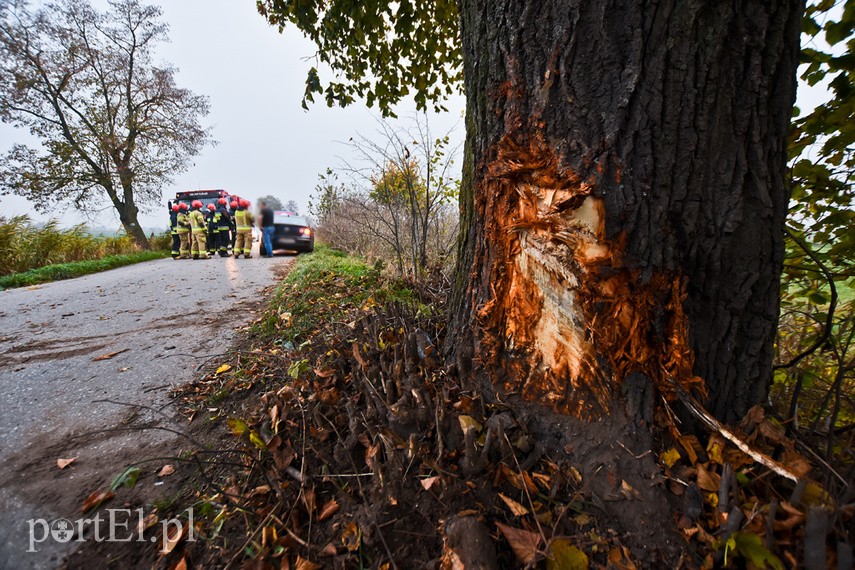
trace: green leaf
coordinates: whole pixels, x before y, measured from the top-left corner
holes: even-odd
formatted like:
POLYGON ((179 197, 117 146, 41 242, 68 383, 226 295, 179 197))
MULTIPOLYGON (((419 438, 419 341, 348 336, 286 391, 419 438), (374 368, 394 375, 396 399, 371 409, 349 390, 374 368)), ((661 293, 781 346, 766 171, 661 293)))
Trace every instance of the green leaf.
POLYGON ((785 570, 781 560, 767 549, 758 535, 748 532, 738 531, 731 537, 735 544, 735 548, 739 554, 757 568, 771 568, 774 570, 785 570))
POLYGON ((819 292, 814 292, 809 296, 809 300, 813 303, 819 305, 823 305, 828 302, 828 298, 823 294, 819 292))
POLYGON ((129 467, 114 478, 110 486, 110 491, 114 491, 122 486, 129 488, 133 488, 136 484, 140 474, 140 469, 137 467, 129 467))

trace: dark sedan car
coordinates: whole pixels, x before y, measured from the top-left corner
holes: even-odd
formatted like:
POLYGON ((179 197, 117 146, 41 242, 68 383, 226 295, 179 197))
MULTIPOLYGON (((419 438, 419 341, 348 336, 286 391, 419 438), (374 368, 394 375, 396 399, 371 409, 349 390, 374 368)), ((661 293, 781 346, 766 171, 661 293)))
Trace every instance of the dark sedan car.
MULTIPOLYGON (((274 214, 274 223, 275 231, 272 239, 272 243, 274 251, 279 250, 295 251, 299 253, 305 253, 312 252, 314 248, 314 232, 310 226, 308 221, 305 217, 291 215, 286 212, 276 211, 274 214)), ((263 241, 261 246, 262 254, 265 255, 263 241)))

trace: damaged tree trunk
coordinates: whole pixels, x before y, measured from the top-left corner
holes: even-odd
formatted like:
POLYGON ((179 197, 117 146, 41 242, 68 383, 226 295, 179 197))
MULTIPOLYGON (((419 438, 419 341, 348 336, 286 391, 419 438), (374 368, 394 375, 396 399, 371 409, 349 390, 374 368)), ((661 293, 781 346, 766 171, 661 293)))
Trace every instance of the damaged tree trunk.
POLYGON ((766 395, 771 379, 772 346, 776 327, 785 215, 789 196, 785 181, 787 131, 795 94, 803 0, 717 2, 513 0, 482 2, 460 1, 467 101, 467 143, 461 206, 462 237, 452 302, 451 343, 461 367, 471 357, 493 373, 493 383, 578 417, 604 416, 626 378, 643 373, 668 397, 673 382, 706 395, 708 408, 721 420, 734 421, 766 395))

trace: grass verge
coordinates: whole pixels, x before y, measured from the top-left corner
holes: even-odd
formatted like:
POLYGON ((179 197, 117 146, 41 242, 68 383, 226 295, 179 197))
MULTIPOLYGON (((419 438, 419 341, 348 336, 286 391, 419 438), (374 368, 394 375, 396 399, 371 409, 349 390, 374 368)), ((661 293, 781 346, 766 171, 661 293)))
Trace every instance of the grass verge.
POLYGON ((137 263, 169 257, 169 251, 142 251, 127 254, 113 255, 96 260, 90 260, 49 265, 28 271, 0 277, 0 290, 19 287, 36 285, 43 283, 73 278, 137 263))
POLYGON ((380 265, 369 265, 365 261, 318 243, 314 253, 300 256, 282 284, 273 295, 268 309, 253 331, 261 339, 266 339, 290 349, 306 341, 319 322, 333 322, 341 320, 352 309, 367 310, 374 306, 392 301, 416 302, 414 292, 402 281, 383 278, 380 265))

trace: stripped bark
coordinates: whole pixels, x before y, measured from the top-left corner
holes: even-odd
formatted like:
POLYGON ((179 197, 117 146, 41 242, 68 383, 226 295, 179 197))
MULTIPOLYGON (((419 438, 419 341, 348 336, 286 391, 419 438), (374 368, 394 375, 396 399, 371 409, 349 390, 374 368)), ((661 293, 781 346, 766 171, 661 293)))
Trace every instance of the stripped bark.
POLYGON ((670 379, 707 396, 706 406, 721 420, 734 421, 766 395, 771 378, 772 346, 777 319, 779 278, 782 267, 784 218, 789 196, 784 183, 787 129, 794 99, 802 1, 713 3, 701 2, 514 0, 483 2, 461 1, 467 104, 467 140, 461 207, 462 236, 452 304, 452 351, 469 354, 493 371, 493 382, 574 415, 588 418, 608 413, 622 381, 632 373, 644 373, 667 396, 675 396, 670 379))

